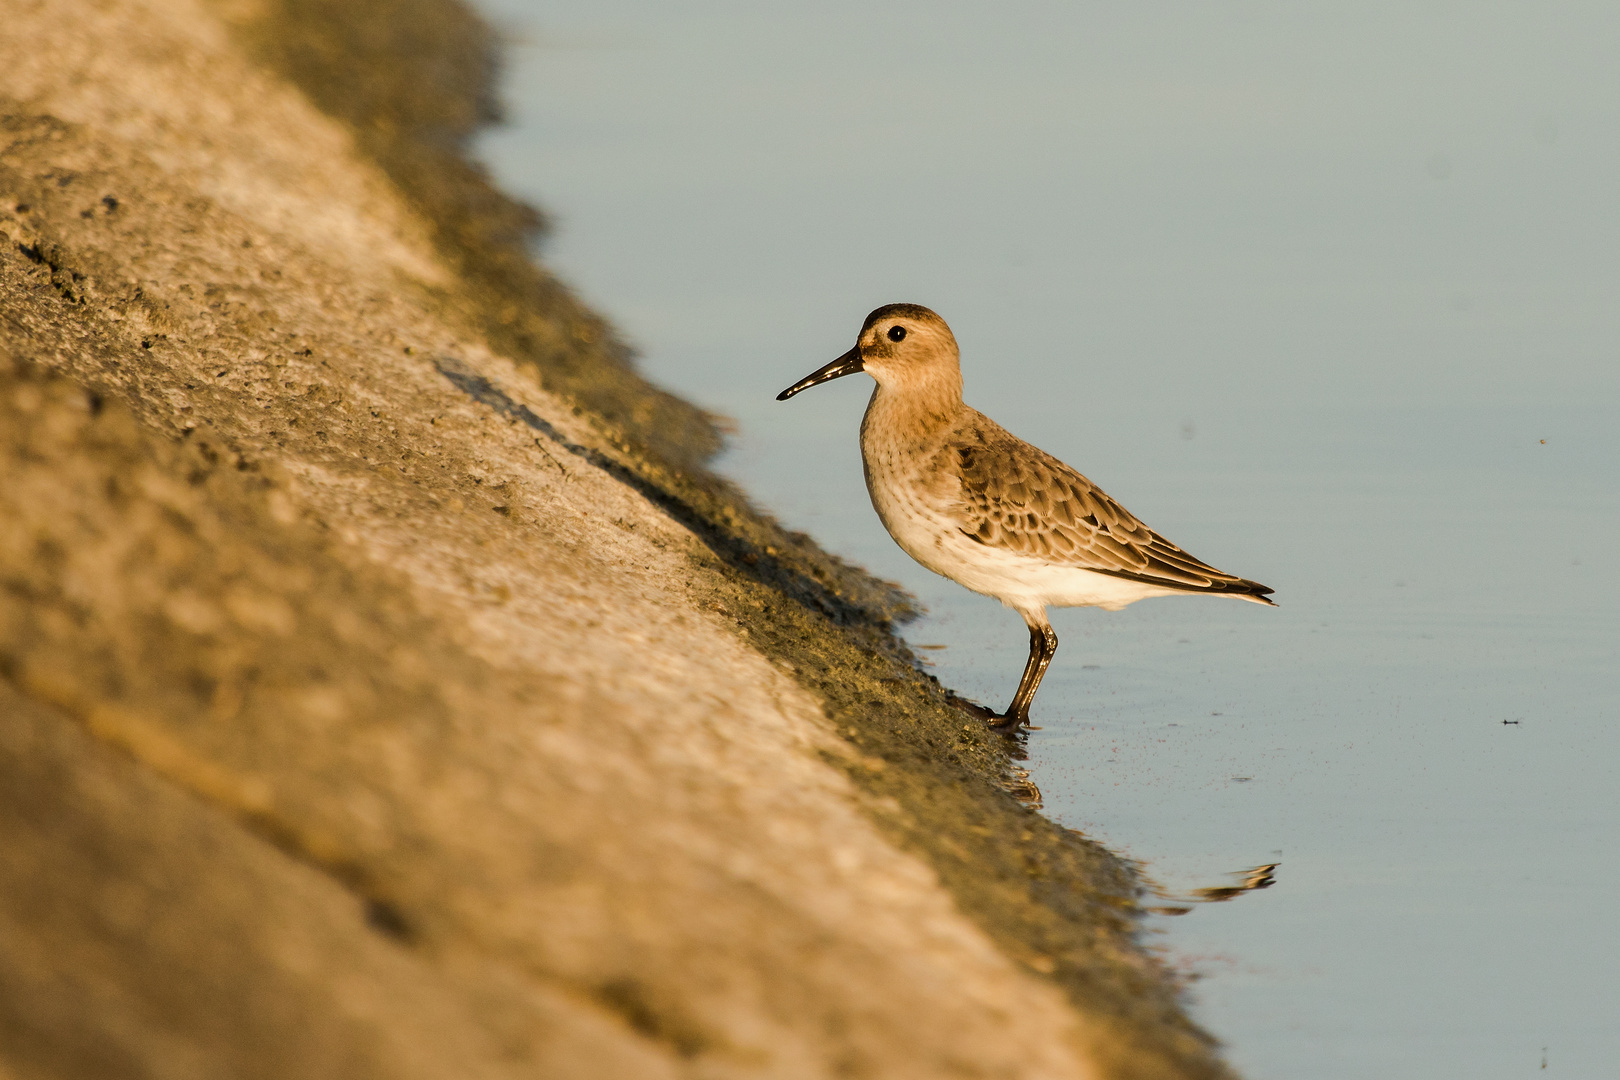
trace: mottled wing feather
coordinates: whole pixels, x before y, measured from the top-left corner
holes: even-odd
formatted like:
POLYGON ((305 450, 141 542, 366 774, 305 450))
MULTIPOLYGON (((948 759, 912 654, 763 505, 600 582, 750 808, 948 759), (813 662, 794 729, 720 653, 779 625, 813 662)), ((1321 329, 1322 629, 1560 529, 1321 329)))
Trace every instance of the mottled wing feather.
POLYGON ((1234 592, 1261 596, 1273 590, 1212 568, 1152 530, 1082 475, 1050 455, 1017 439, 985 419, 965 427, 949 445, 950 467, 959 477, 965 534, 982 544, 1051 562, 1191 591, 1234 592))

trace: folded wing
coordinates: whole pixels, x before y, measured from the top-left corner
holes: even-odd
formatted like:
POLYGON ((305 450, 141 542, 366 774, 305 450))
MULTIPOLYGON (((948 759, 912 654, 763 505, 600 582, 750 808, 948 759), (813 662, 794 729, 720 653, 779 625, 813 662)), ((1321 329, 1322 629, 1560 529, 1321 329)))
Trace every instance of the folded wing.
POLYGON ((1056 565, 1069 566, 1187 591, 1241 594, 1263 602, 1269 587, 1216 570, 1149 528, 1080 473, 980 416, 962 430, 947 451, 953 457, 949 464, 959 478, 964 525, 960 531, 980 544, 1013 552, 1056 565))

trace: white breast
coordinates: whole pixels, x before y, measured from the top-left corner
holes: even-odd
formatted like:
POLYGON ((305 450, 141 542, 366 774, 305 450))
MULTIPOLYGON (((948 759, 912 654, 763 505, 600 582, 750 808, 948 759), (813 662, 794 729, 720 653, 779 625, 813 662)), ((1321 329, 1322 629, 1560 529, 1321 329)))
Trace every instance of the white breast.
POLYGON ((875 511, 897 544, 921 565, 976 592, 996 598, 1018 611, 1037 611, 1047 606, 1096 606, 1114 611, 1146 597, 1176 594, 1176 590, 1044 561, 1038 558, 980 544, 965 533, 956 476, 941 468, 943 444, 907 440, 899 425, 887 423, 879 393, 874 395, 862 424, 861 441, 866 482, 875 511))

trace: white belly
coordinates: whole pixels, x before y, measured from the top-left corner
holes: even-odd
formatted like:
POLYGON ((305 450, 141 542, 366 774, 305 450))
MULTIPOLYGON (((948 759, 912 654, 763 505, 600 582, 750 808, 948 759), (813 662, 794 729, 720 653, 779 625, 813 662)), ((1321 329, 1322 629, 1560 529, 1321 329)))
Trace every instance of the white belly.
POLYGON ((956 518, 948 492, 929 480, 922 463, 909 460, 895 449, 863 446, 867 486, 875 510, 897 544, 921 565, 974 591, 994 597, 1019 612, 1036 612, 1047 606, 1097 606, 1111 611, 1148 597, 1176 594, 1181 591, 1051 562, 982 544, 960 531, 966 523, 956 518))
POLYGON ((900 500, 889 501, 889 512, 879 509, 880 517, 900 547, 925 567, 976 592, 996 598, 1015 610, 1032 612, 1048 606, 1092 606, 1116 611, 1140 599, 1177 594, 1177 590, 1071 566, 1067 566, 980 544, 959 531, 958 524, 942 516, 917 511, 900 500))

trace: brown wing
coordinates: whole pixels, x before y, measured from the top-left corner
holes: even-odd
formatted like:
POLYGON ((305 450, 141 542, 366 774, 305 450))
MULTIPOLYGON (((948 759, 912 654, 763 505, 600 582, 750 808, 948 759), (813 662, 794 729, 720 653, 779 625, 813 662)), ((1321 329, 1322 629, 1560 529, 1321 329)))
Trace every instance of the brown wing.
POLYGON ((981 417, 964 427, 946 450, 960 479, 960 496, 966 522, 960 530, 977 542, 1050 562, 1189 591, 1239 593, 1260 599, 1274 590, 1213 568, 1153 531, 1077 471, 981 417))

